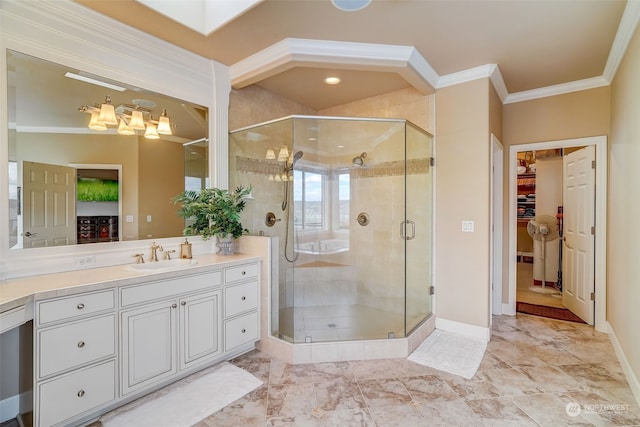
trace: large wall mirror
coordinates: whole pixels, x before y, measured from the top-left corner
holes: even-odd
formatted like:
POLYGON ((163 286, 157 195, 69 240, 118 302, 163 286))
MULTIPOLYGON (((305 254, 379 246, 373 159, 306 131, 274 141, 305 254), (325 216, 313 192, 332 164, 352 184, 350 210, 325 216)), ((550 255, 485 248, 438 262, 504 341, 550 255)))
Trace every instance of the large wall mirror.
POLYGON ((135 87, 17 52, 7 50, 8 99, 9 219, 8 241, 11 249, 163 238, 181 236, 185 221, 176 214, 177 208, 170 202, 171 198, 185 189, 198 189, 208 185, 208 108, 135 87), (115 118, 114 124, 108 124, 98 114, 111 109, 102 104, 112 105, 115 118))

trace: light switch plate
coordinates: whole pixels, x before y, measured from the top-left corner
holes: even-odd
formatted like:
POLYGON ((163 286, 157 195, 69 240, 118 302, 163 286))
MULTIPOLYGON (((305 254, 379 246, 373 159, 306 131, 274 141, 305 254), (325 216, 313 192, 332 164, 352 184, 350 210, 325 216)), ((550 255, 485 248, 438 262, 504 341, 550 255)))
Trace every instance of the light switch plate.
POLYGON ((474 232, 474 221, 462 221, 462 232, 474 232))

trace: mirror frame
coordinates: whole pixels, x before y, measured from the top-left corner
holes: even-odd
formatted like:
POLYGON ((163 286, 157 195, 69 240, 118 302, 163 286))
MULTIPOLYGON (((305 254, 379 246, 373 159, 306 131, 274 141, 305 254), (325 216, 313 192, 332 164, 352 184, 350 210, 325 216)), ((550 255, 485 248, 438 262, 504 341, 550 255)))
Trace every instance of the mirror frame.
MULTIPOLYGON (((11 12, 3 15, 0 30, 0 85, 7 89, 7 50, 13 50, 42 59, 76 68, 110 79, 127 83, 154 92, 201 105, 209 109, 209 181, 212 186, 224 188, 228 187, 228 106, 231 87, 228 67, 215 61, 204 58, 105 17, 74 2, 3 2, 1 7, 11 12)), ((146 248, 149 243, 145 240, 40 248, 9 250, 8 239, 0 239, 0 281, 14 277, 76 269, 74 259, 83 254, 101 255, 121 253, 119 257, 113 256, 90 266, 97 266, 123 263, 121 252, 146 248)), ((0 93, 0 102, 4 107, 0 116, 0 163, 8 164, 8 141, 7 90, 0 93)), ((0 230, 8 230, 8 174, 0 174, 0 230)))

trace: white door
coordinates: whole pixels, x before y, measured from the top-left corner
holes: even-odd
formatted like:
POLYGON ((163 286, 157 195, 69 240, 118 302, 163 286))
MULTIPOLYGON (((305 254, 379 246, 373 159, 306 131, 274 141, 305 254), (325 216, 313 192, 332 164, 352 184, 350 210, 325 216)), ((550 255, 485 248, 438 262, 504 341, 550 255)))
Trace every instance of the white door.
POLYGON ((76 199, 75 195, 76 179, 76 169, 69 167, 24 161, 23 169, 23 248, 67 245, 76 243, 76 199))
POLYGON ((594 302, 591 297, 595 290, 594 267, 595 215, 595 146, 588 146, 563 157, 563 261, 563 305, 587 323, 593 326, 594 320, 594 302))

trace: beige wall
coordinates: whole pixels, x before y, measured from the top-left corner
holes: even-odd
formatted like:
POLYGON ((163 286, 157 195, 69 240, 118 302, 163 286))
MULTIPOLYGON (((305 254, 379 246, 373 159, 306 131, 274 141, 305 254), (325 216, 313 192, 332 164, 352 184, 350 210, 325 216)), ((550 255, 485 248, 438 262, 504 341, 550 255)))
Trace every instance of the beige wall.
POLYGON ((139 238, 144 239, 171 237, 183 235, 184 219, 177 214, 178 206, 171 203, 170 199, 184 190, 185 181, 184 166, 184 149, 181 144, 160 139, 156 140, 141 139, 138 145, 139 163, 138 189, 139 195, 139 213, 138 218, 139 238), (147 221, 147 215, 151 216, 152 222, 147 221))
POLYGON ((489 266, 490 158, 491 152, 489 127, 490 107, 490 84, 487 78, 441 89, 436 94, 437 115, 436 182, 436 311, 437 317, 482 327, 489 327, 489 266), (462 220, 474 221, 475 229, 473 233, 461 232, 462 220))
POLYGON ((640 30, 637 30, 611 86, 611 123, 609 171, 608 234, 608 242, 607 319, 625 354, 636 378, 640 380, 640 334, 637 329, 640 324, 640 311, 638 307, 640 300, 640 270, 637 266, 640 255, 640 200, 638 188, 640 181, 640 128, 638 124, 640 120, 640 65, 640 30))

